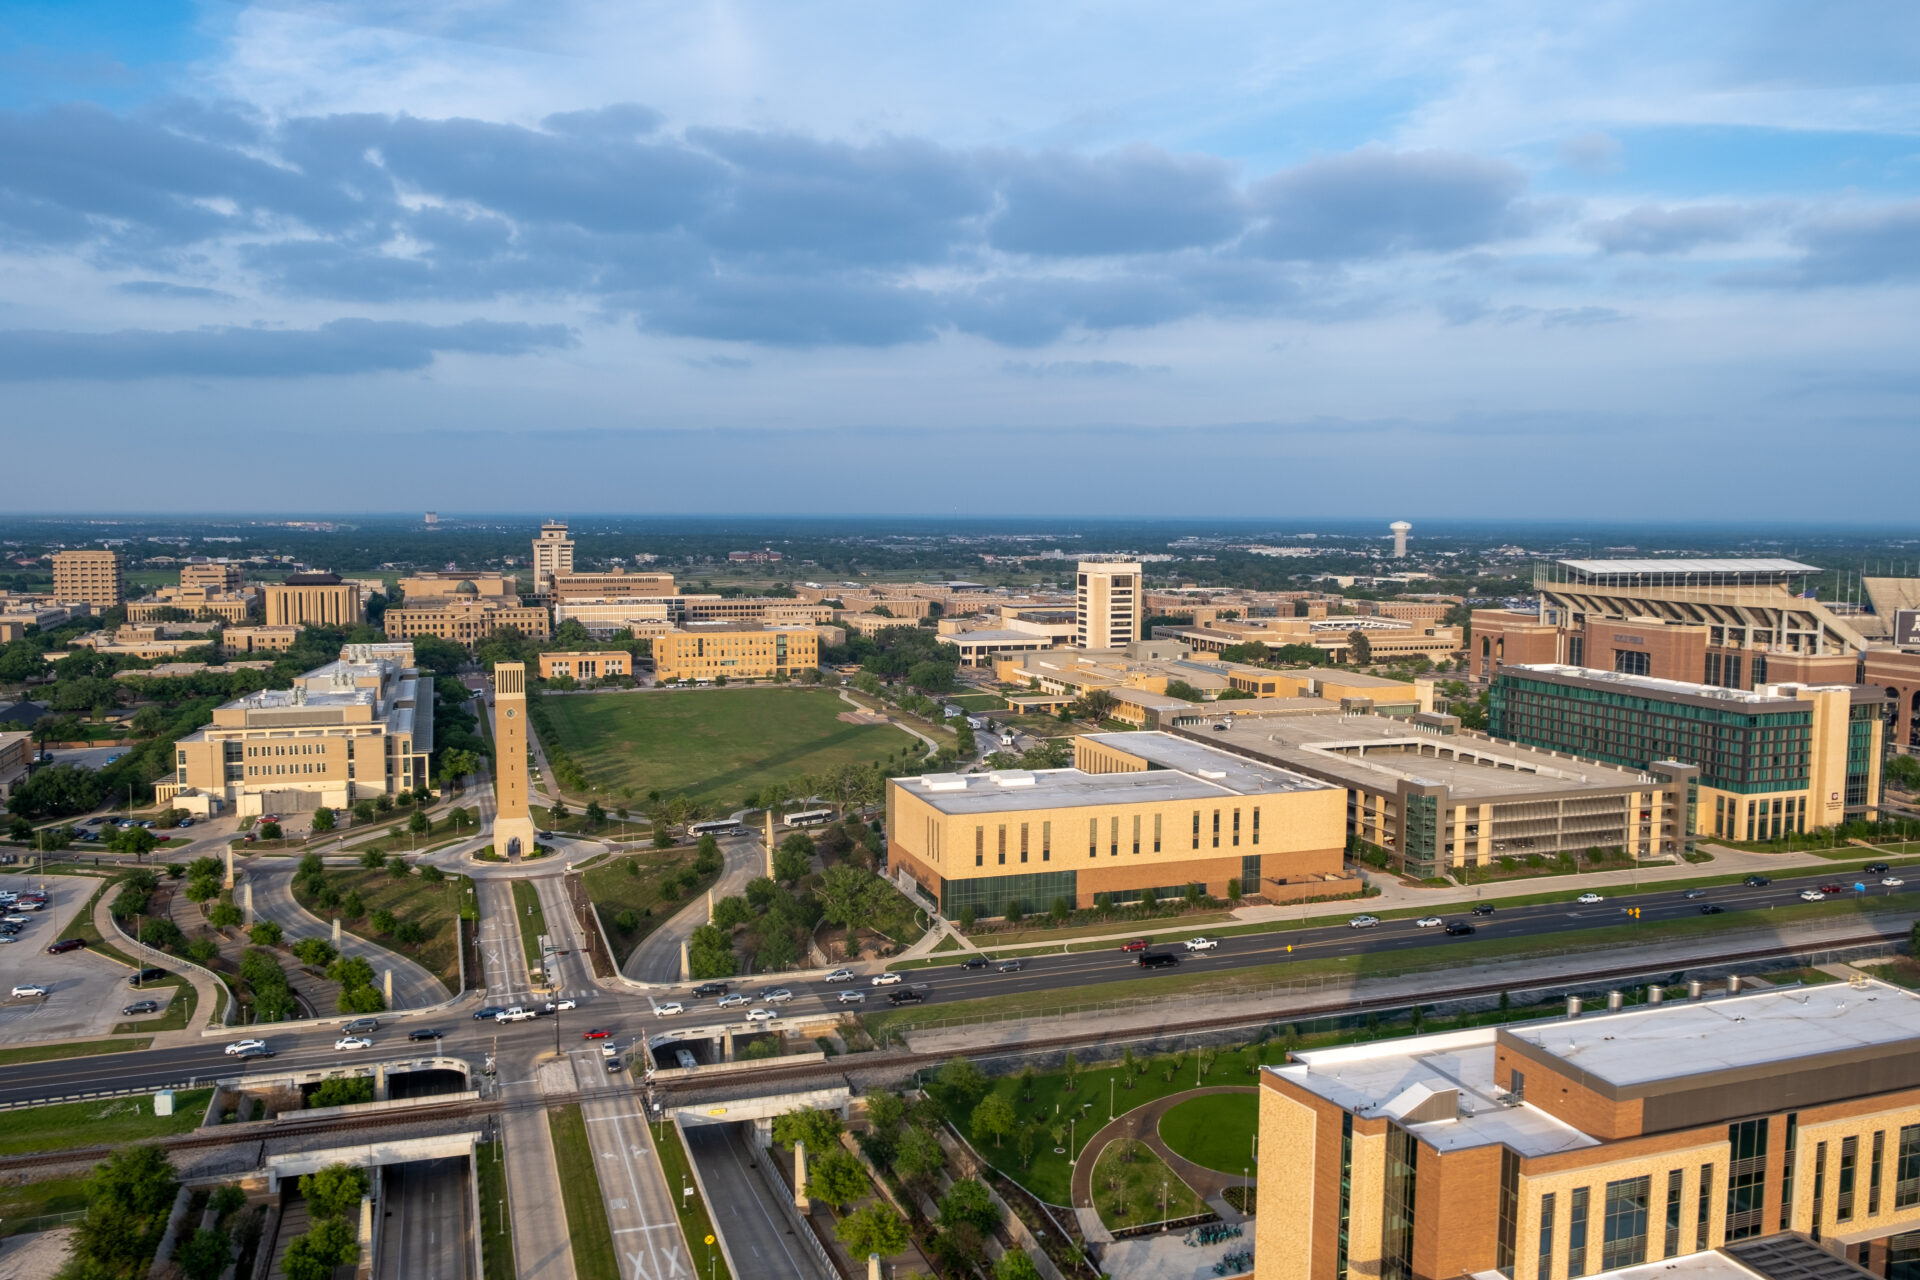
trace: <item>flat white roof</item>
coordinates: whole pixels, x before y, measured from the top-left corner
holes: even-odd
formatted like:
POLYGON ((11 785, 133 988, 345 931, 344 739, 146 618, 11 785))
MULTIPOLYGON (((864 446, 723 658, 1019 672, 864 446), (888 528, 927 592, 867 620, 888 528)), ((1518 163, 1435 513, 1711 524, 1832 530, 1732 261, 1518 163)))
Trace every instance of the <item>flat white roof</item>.
POLYGON ((1703 1002, 1678 1002, 1577 1019, 1507 1028, 1509 1034, 1615 1087, 1625 1088, 1694 1075, 1730 1071, 1912 1041, 1920 1048, 1920 995, 1877 980, 1860 987, 1841 984, 1783 988, 1703 1002))
POLYGON ((1712 698, 1717 700, 1747 704, 1793 705, 1798 699, 1756 691, 1731 689, 1685 681, 1558 664, 1510 664, 1506 670, 1613 684, 1646 691, 1650 693, 1712 698))
POLYGON ((1818 568, 1792 560, 1777 558, 1677 558, 1665 559, 1577 560, 1563 559, 1556 562, 1580 573, 1594 576, 1684 574, 1787 574, 1824 572, 1818 568))

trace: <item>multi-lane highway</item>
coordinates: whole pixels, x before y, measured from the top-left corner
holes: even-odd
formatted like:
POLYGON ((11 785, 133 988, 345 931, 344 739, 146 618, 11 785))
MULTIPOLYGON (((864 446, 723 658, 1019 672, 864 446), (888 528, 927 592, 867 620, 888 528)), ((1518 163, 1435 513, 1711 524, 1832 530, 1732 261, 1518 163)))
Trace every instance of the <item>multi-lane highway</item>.
POLYGON ((468 1161, 462 1157, 389 1165, 383 1172, 385 1210, 374 1274, 380 1280, 473 1280, 473 1227, 468 1188, 468 1161))

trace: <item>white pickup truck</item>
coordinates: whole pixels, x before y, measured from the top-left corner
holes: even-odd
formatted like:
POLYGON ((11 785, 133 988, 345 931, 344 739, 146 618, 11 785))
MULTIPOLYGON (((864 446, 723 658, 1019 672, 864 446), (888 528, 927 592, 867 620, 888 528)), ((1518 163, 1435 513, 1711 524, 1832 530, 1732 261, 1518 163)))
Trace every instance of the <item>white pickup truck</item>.
POLYGON ((510 1007, 495 1015, 495 1021, 501 1023, 512 1023, 536 1019, 537 1015, 534 1011, 517 1006, 510 1007))

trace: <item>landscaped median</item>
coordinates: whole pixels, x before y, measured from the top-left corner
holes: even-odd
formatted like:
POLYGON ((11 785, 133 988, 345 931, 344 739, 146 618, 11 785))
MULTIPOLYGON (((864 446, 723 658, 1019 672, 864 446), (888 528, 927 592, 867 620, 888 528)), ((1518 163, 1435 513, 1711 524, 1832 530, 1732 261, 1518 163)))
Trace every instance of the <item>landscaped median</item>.
POLYGON ((510 882, 517 924, 522 942, 526 965, 530 973, 544 970, 544 958, 541 953, 539 938, 548 931, 536 886, 528 880, 517 879, 510 882))
POLYGON ((553 1108, 547 1115, 555 1156, 556 1170, 566 1214, 574 1269, 579 1280, 622 1280, 581 1106, 576 1103, 553 1108))

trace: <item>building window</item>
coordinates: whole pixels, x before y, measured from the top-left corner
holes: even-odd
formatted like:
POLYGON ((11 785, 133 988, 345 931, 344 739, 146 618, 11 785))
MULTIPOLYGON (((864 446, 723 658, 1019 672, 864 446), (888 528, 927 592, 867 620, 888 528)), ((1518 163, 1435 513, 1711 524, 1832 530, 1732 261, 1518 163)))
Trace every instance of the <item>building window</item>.
MULTIPOLYGON (((1343 1112, 1339 1167, 1336 1251, 1335 1266, 1336 1280, 1345 1280, 1348 1274, 1349 1234, 1351 1211, 1353 1117, 1351 1112, 1343 1112)), ((1196 812, 1195 821, 1197 831, 1198 817, 1196 812)))
POLYGON ((1217 809, 1212 812, 1212 830, 1211 843, 1213 848, 1220 848, 1221 824, 1221 811, 1217 809))
POLYGON ((1241 840, 1241 811, 1237 808, 1232 811, 1232 846, 1239 847, 1241 840))
POLYGON ((1783 1173, 1780 1212, 1777 1230, 1782 1231, 1792 1230, 1793 1191, 1795 1156, 1797 1145, 1797 1112, 1786 1115, 1785 1126, 1783 1173))
POLYGON ((1604 1211, 1602 1269, 1607 1270, 1636 1265, 1645 1262, 1648 1226, 1650 1179, 1645 1175, 1607 1183, 1604 1211))
POLYGON ((1677 1255, 1679 1248, 1684 1174, 1684 1170, 1677 1168, 1669 1171, 1666 1190, 1663 1258, 1671 1258, 1677 1255))
POLYGON ((1824 1142, 1816 1143, 1812 1209, 1812 1220, 1810 1226, 1810 1236, 1816 1242, 1821 1241, 1826 1179, 1825 1160, 1828 1144, 1824 1142))
POLYGON ((1098 830, 1098 818, 1089 818, 1089 859, 1097 858, 1098 830))
POLYGON ((1894 1208, 1899 1209, 1910 1208, 1920 1203, 1920 1125, 1911 1125, 1900 1128, 1898 1138, 1894 1208))
POLYGON ((1410 1280, 1415 1218, 1419 1140, 1398 1125, 1390 1125, 1387 1132, 1385 1191, 1384 1195, 1381 1274, 1382 1280, 1410 1280))
POLYGON ((1617 649, 1614 653, 1614 671, 1626 674, 1642 676, 1650 675, 1650 656, 1645 650, 1617 649))
POLYGON ((1132 819, 1132 831, 1131 852, 1137 856, 1140 852, 1142 819, 1141 815, 1135 814, 1132 819))
POLYGON ((1196 850, 1200 847, 1200 833, 1201 817, 1199 811, 1194 811, 1192 817, 1192 848, 1196 850))
POLYGON ((1849 1136, 1842 1139, 1840 1151, 1835 1201, 1835 1219, 1838 1224, 1853 1220, 1858 1146, 1858 1136, 1849 1136))
POLYGON ((1019 862, 1024 863, 1028 862, 1029 844, 1029 824, 1022 822, 1019 828, 1019 862))
POLYGON ((1725 1239, 1731 1241, 1761 1235, 1764 1215, 1768 1119, 1756 1119, 1729 1125, 1730 1160, 1727 1195, 1725 1239))
POLYGON ((1110 856, 1117 857, 1119 850, 1119 818, 1116 814, 1110 820, 1109 834, 1110 848, 1110 856))
POLYGON ((1256 805, 1252 811, 1251 844, 1256 847, 1260 844, 1260 808, 1256 805))
POLYGON ((1519 1169, 1520 1161, 1518 1155, 1509 1148, 1503 1146, 1501 1150, 1501 1168, 1498 1203, 1498 1225, 1496 1243, 1496 1269, 1510 1280, 1514 1274, 1517 1230, 1519 1169))
POLYGON ((1708 1243, 1713 1195, 1713 1164, 1701 1165, 1697 1205, 1695 1253, 1708 1249, 1708 1243))
POLYGON ((1868 1216, 1874 1216, 1880 1213, 1881 1192, 1885 1142, 1885 1130, 1874 1132, 1871 1151, 1868 1203, 1868 1216))
POLYGON ((1051 820, 1042 822, 1042 862, 1049 862, 1051 850, 1051 820))
POLYGON ((1583 1187, 1571 1191, 1569 1209, 1569 1238, 1568 1273, 1569 1280, 1574 1280, 1586 1274, 1587 1268, 1586 1261, 1590 1189, 1583 1187))
POLYGON ((1162 814, 1156 813, 1153 819, 1153 852, 1160 853, 1162 849, 1162 814))
POLYGON ((1555 1212, 1556 1198, 1555 1193, 1546 1193, 1541 1197, 1540 1208, 1537 1269, 1536 1273, 1538 1280, 1551 1280, 1553 1265, 1553 1248, 1555 1225, 1555 1212))
POLYGON ((976 824, 976 867, 984 865, 984 827, 976 824))
POLYGON ((1262 880, 1261 855, 1257 854, 1242 855, 1241 864, 1241 890, 1243 894, 1254 894, 1260 892, 1262 880))

